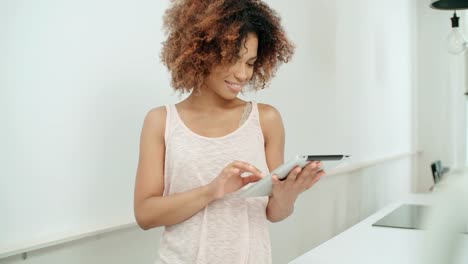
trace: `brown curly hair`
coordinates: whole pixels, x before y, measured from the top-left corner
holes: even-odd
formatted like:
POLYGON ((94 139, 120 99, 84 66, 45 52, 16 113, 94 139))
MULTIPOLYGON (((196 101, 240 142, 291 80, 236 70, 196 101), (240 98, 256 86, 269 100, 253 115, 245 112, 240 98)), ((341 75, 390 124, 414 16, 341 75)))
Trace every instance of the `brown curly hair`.
POLYGON ((248 33, 255 32, 259 40, 257 57, 252 78, 249 82, 257 89, 263 89, 274 75, 280 63, 289 61, 294 51, 294 46, 288 39, 285 32, 280 24, 280 18, 277 13, 260 0, 173 0, 164 17, 164 27, 168 36, 167 40, 163 44, 161 58, 162 62, 167 66, 172 76, 171 84, 174 89, 184 92, 199 88, 214 66, 234 64, 239 58, 239 51, 248 33))

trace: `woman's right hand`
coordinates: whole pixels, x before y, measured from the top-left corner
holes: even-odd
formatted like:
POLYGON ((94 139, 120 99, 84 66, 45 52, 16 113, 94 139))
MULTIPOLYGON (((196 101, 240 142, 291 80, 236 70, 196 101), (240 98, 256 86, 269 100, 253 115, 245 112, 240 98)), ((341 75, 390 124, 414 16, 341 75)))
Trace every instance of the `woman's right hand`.
POLYGON ((234 161, 225 167, 220 173, 212 182, 207 185, 209 192, 214 200, 222 198, 228 194, 237 191, 248 183, 255 182, 263 178, 265 175, 261 173, 261 171, 254 166, 248 163, 240 161, 234 161), (241 175, 246 172, 252 174, 247 176, 243 177, 241 175))

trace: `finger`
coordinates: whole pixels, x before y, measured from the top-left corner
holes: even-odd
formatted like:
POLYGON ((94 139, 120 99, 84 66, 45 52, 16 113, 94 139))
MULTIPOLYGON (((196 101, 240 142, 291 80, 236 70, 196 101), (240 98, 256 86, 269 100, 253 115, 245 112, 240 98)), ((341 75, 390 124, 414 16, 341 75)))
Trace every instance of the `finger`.
POLYGON ((223 178, 225 179, 228 179, 234 175, 240 175, 241 171, 237 168, 231 168, 227 169, 223 174, 223 178))
POLYGON ((272 183, 273 185, 277 185, 281 183, 281 181, 278 177, 277 175, 273 175, 272 178, 272 183))
POLYGON ((257 175, 250 175, 252 176, 243 177, 242 179, 243 185, 245 185, 252 182, 256 182, 262 179, 263 178, 257 175))
POLYGON ((310 183, 309 183, 307 187, 306 185, 306 189, 308 189, 312 187, 314 185, 321 179, 322 175, 317 175, 319 176, 314 177, 310 183))
POLYGON ((316 162, 316 164, 317 168, 322 169, 323 163, 320 161, 316 162))
POLYGON ((302 171, 298 176, 298 178, 302 181, 306 181, 310 176, 310 175, 314 173, 314 171, 318 170, 317 166, 315 161, 310 163, 309 163, 302 171))
POLYGON ((311 166, 313 170, 320 170, 321 165, 322 165, 321 161, 315 161, 314 163, 313 161, 311 166))
POLYGON ((320 171, 321 169, 321 163, 320 161, 316 161, 311 167, 312 171, 320 171))
POLYGON ((291 181, 296 181, 296 179, 298 175, 302 170, 300 167, 297 167, 292 170, 291 171, 288 175, 286 180, 291 181))
POLYGON ((326 174, 325 171, 321 170, 316 171, 312 172, 310 176, 308 178, 309 181, 313 180, 318 177, 319 178, 325 175, 326 174))
POLYGON ((253 165, 245 162, 239 161, 235 161, 231 163, 231 165, 232 167, 237 168, 241 170, 241 172, 249 172, 260 176, 264 176, 260 170, 253 165))
POLYGON ((304 181, 305 189, 309 189, 310 188, 317 182, 326 174, 325 171, 321 170, 315 174, 311 177, 307 177, 307 179, 308 180, 304 181))

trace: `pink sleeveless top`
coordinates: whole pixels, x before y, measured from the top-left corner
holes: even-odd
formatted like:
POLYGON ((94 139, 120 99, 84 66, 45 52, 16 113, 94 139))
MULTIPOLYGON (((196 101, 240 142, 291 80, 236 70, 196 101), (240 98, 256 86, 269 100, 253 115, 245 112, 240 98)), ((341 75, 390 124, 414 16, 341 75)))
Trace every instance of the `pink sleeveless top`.
MULTIPOLYGON (((232 264, 247 263, 256 264, 271 263, 271 251, 266 208, 268 197, 250 198, 237 198, 234 192, 222 199, 213 202, 184 222, 166 227, 163 233, 159 249, 159 259, 156 263, 174 264, 175 263, 232 264)), ((257 104, 253 102, 251 113, 245 122, 236 130, 224 136, 215 138, 204 137, 193 132, 181 120, 174 105, 166 106, 167 114, 165 136, 166 151, 165 156, 164 195, 168 195, 182 192, 210 183, 221 171, 225 166, 235 160, 245 161, 254 165, 263 172, 268 173, 268 169, 265 156, 263 135, 260 124, 257 104)))

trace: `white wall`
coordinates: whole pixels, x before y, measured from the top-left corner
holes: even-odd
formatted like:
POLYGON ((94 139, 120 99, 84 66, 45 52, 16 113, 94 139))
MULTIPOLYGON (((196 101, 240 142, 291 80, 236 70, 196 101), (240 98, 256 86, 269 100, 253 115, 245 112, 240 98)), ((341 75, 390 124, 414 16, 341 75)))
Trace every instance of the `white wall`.
POLYGON ((7 217, 0 218, 0 250, 4 246, 44 240, 62 234, 87 231, 97 228, 128 223, 133 220, 133 190, 138 152, 140 131, 145 113, 156 104, 168 103, 177 99, 168 85, 169 81, 167 71, 159 62, 160 43, 164 40, 161 17, 168 3, 119 1, 20 1, 0 1, 0 18, 5 22, 0 24, 0 110, 1 130, 0 149, 0 209, 7 217))
MULTIPOLYGON (((40 222, 30 220, 31 215, 41 216, 41 205, 55 204, 58 217, 43 214, 65 228, 71 224, 60 220, 67 219, 76 225, 93 219, 80 219, 80 215, 89 216, 95 214, 95 218, 103 222, 128 218, 131 207, 131 191, 136 161, 138 134, 145 111, 156 105, 175 102, 178 96, 171 96, 166 72, 158 62, 159 44, 163 38, 160 29, 162 12, 166 3, 145 2, 140 5, 123 2, 56 2, 51 0, 39 3, 24 1, 2 3, 0 9, 9 14, 7 42, 0 42, 6 61, 0 62, 1 72, 3 107, 12 112, 5 116, 11 137, 20 135, 24 142, 3 141, 17 153, 2 153, 2 160, 13 176, 2 178, 2 192, 17 193, 4 204, 12 213, 11 223, 24 223, 25 231, 41 230, 40 222), (78 207, 64 207, 58 199, 66 195, 66 187, 53 198, 44 193, 41 178, 28 178, 37 169, 44 169, 41 176, 77 191, 85 190, 89 196, 75 199, 78 207), (107 176, 110 188, 114 188, 116 197, 99 197, 102 185, 92 185, 96 170, 107 176), (90 156, 95 157, 106 164, 84 163, 89 170, 81 170, 85 175, 72 173, 90 156), (56 139, 68 142, 64 149, 73 149, 74 160, 63 155, 63 145, 53 145, 56 139), (95 208, 104 208, 108 203, 123 204, 110 215, 95 208), (74 189, 74 177, 89 177, 88 184, 74 189), (32 201, 41 201, 35 211, 20 211, 32 201), (20 172, 15 162, 25 156, 28 163, 20 172), (110 141, 103 132, 110 127, 115 133, 110 141), (119 177, 120 185, 113 185, 115 174, 119 177), (64 118, 66 113, 75 113, 72 119, 64 118), (106 158, 107 151, 113 152, 112 159, 106 158), (88 207, 98 201, 102 206, 88 207), (115 142, 125 145, 120 150, 115 142), (81 17, 86 16, 86 23, 82 23, 81 17)), ((287 1, 271 0, 271 4, 281 15, 289 35, 298 46, 293 62, 282 67, 268 90, 246 96, 276 106, 282 113, 287 132, 286 156, 301 152, 325 153, 346 152, 353 156, 354 163, 414 152, 415 115, 414 111, 415 49, 416 6, 414 1, 333 0, 295 1, 294 5, 287 1)), ((409 192, 413 169, 411 155, 400 160, 392 161, 349 174, 333 176, 326 179, 298 200, 295 215, 281 223, 271 225, 274 263, 284 263, 345 229, 389 202, 409 192), (278 250, 286 240, 285 248, 278 250)), ((97 241, 90 239, 34 252, 24 263, 59 263, 85 259, 87 263, 107 262, 104 257, 113 258, 112 263, 145 262, 154 259, 159 233, 158 229, 145 233, 134 229, 106 236, 97 241), (117 250, 119 258, 112 256, 117 250)), ((18 255, 0 261, 0 263, 16 263, 21 261, 18 255)))
MULTIPOLYGON (((446 39, 451 29, 450 17, 454 15, 452 11, 444 11, 427 8, 429 0, 418 0, 418 39, 419 43, 418 56, 418 99, 417 103, 418 127, 418 150, 422 151, 418 163, 418 182, 415 189, 420 192, 428 191, 433 183, 430 165, 434 160, 441 160, 445 166, 458 167, 465 161, 464 155, 465 143, 464 125, 465 121, 465 110, 459 106, 465 106, 465 100, 463 83, 466 75, 466 68, 467 52, 458 56, 453 56, 446 51, 445 44, 446 39)), ((460 25, 467 33, 466 13, 462 11, 457 14, 462 17, 460 25)))
POLYGON ((106 263, 122 264, 129 263, 153 263, 156 256, 159 239, 162 230, 158 229, 147 231, 143 231, 135 227, 125 230, 72 242, 67 243, 28 253, 27 257, 23 260, 22 255, 18 255, 0 259, 0 263, 4 264, 17 263, 28 264, 32 263, 37 264, 58 264, 62 263, 73 264, 80 264, 87 263, 91 264, 106 263))
MULTIPOLYGON (((283 112, 286 128, 298 128, 287 131, 287 144, 286 155, 310 149, 321 152, 334 151, 350 152, 356 161, 373 159, 388 155, 416 151, 414 141, 416 126, 415 102, 416 64, 416 3, 411 1, 325 1, 304 1, 292 6, 280 1, 271 1, 284 16, 296 19, 283 19, 298 48, 294 63, 298 63, 300 67, 284 66, 270 90, 258 95, 259 100, 265 97, 283 112), (279 89, 300 90, 303 100, 287 99, 280 93, 279 89), (314 130, 300 130, 301 124, 310 120, 314 130), (306 142, 294 141, 294 137, 311 138, 306 142), (309 109, 309 115, 297 118, 305 109, 309 109)), ((412 157, 387 163, 354 173, 329 178, 301 198, 297 205, 295 215, 282 223, 271 225, 274 263, 285 263, 342 231, 387 203, 409 192, 413 181, 412 157), (285 250, 281 241, 288 241, 285 250)))
POLYGON ((336 1, 300 1, 291 6, 282 1, 270 1, 283 14, 283 21, 291 37, 297 43, 297 51, 291 65, 285 65, 280 71, 270 90, 258 94, 257 99, 269 102, 278 107, 282 113, 287 130, 287 142, 286 155, 291 155, 296 152, 312 150, 319 152, 347 152, 353 155, 353 161, 366 160, 385 155, 411 151, 413 83, 412 74, 415 70, 413 63, 412 52, 414 41, 412 37, 413 23, 413 4, 406 1, 336 1), (308 123, 312 129, 304 129, 304 123, 308 123), (306 138, 305 143, 294 138, 306 138), (285 101, 284 91, 290 92, 285 101), (300 99, 294 96, 300 94, 300 99))
MULTIPOLYGON (((283 264, 306 252, 368 216, 390 202, 403 196, 409 192, 409 180, 411 175, 407 168, 411 166, 411 160, 408 157, 376 165, 366 169, 352 173, 324 178, 317 187, 312 189, 298 200, 295 209, 295 213, 285 221, 270 225, 274 264, 283 264)), ((28 253, 27 260, 23 260, 21 255, 0 259, 0 264, 52 264, 65 263, 70 264, 93 263, 111 263, 116 264, 139 263, 153 263, 156 255, 162 228, 146 231, 142 231, 137 228, 130 229, 68 243, 28 253)))

